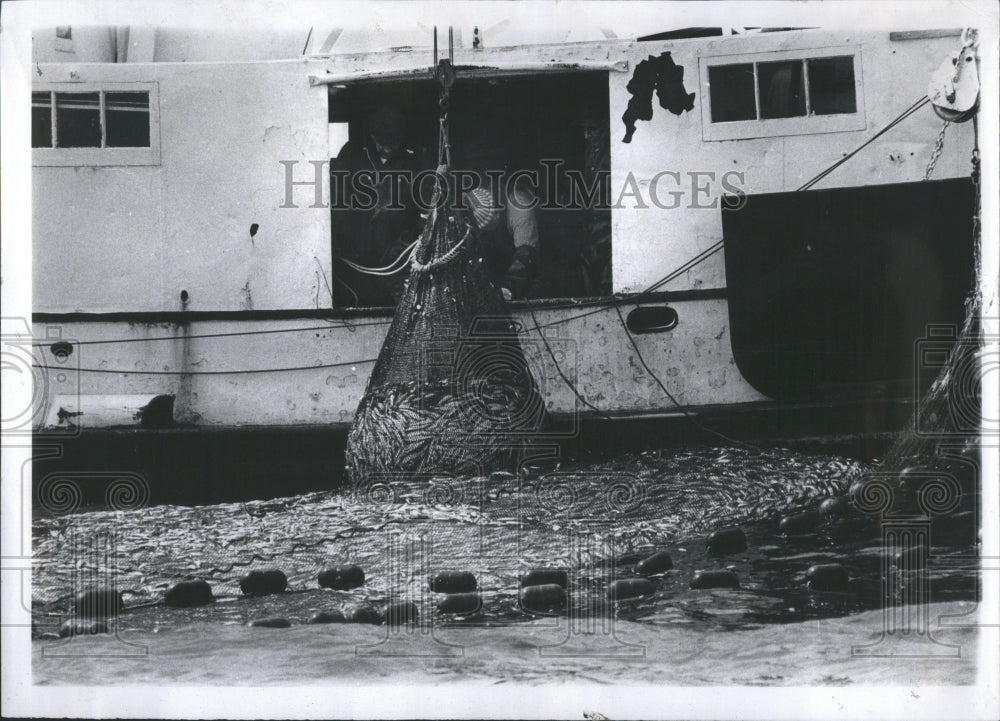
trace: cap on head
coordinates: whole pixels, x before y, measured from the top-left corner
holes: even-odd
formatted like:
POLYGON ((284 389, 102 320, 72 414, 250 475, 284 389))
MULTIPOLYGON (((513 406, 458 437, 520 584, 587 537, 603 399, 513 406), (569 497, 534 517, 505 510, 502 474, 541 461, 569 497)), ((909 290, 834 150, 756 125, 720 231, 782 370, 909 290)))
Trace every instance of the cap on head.
POLYGON ((394 147, 402 145, 406 131, 406 120, 404 115, 395 108, 387 107, 379 107, 372 115, 369 122, 369 132, 379 143, 394 147))
POLYGON ((501 212, 494 202, 492 195, 488 189, 479 187, 469 192, 468 196, 470 201, 471 208, 477 227, 481 230, 490 230, 498 224, 501 212))
POLYGON ((589 102, 581 108, 575 119, 575 124, 583 128, 592 128, 599 129, 608 125, 607 110, 589 102))

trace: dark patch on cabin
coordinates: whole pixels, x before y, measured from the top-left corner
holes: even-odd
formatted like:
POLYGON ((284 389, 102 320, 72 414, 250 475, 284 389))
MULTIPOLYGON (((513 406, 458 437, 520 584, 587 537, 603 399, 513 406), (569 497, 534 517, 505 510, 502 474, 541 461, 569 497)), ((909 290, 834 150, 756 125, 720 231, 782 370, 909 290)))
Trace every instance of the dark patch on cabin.
POLYGON ((158 395, 151 399, 149 403, 138 410, 135 415, 135 419, 139 421, 142 428, 147 429, 162 429, 172 427, 174 423, 174 409, 175 395, 158 395))
POLYGON ((65 424, 75 426, 75 422, 71 419, 77 418, 85 413, 81 411, 74 412, 72 411, 68 411, 61 406, 57 414, 58 425, 62 425, 65 424))
POLYGON ((636 121, 641 120, 650 121, 653 116, 652 96, 655 89, 661 107, 678 116, 693 109, 695 93, 688 93, 683 83, 683 67, 675 64, 669 51, 657 57, 651 55, 637 65, 627 88, 632 97, 622 118, 626 131, 623 143, 630 143, 636 130, 636 121))
POLYGON ((734 357, 741 375, 758 391, 778 401, 801 402, 865 400, 880 397, 920 397, 943 365, 918 353, 929 341, 947 340, 932 328, 959 328, 965 315, 964 303, 973 278, 975 189, 969 177, 941 180, 747 196, 742 209, 722 213, 731 339, 734 357))

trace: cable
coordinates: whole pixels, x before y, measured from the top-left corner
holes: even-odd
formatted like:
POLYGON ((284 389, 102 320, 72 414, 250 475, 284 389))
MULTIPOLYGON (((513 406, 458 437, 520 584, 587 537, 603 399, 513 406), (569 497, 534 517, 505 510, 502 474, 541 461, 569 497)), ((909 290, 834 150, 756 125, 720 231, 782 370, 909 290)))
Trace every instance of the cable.
POLYGON ((529 307, 529 311, 535 323, 535 327, 552 361, 559 376, 576 397, 580 401, 586 406, 597 413, 602 419, 609 420, 613 420, 607 413, 593 405, 584 397, 579 392, 573 383, 563 372, 545 336, 541 331, 534 314, 534 310, 529 307))
POLYGON ((702 430, 712 434, 732 444, 739 445, 760 451, 760 447, 731 438, 700 423, 693 414, 689 413, 676 399, 669 391, 645 361, 619 309, 616 305, 615 310, 621 323, 622 327, 632 346, 640 363, 668 398, 688 420, 702 430))
POLYGON ((349 267, 361 273, 369 275, 381 276, 394 275, 406 267, 415 248, 420 241, 419 238, 404 248, 402 252, 388 265, 380 267, 368 267, 357 264, 345 258, 339 258, 340 261, 349 267))
POLYGON ((565 318, 556 320, 536 327, 541 328, 549 327, 576 320, 596 314, 625 303, 639 303, 658 288, 704 261, 709 257, 723 248, 725 241, 719 241, 684 264, 645 289, 636 294, 616 297, 611 301, 592 310, 565 318))
POLYGON ((161 371, 85 368, 70 368, 66 366, 35 365, 34 367, 47 370, 56 370, 66 373, 70 372, 133 375, 197 376, 214 375, 236 375, 287 372, 343 367, 375 362, 376 358, 365 359, 339 363, 292 367, 236 370, 204 371, 195 370, 175 371, 161 371))
POLYGON ((929 98, 925 95, 914 103, 881 130, 853 151, 837 161, 826 169, 798 188, 796 192, 807 190, 845 163, 863 149, 907 118, 925 105, 930 102, 929 98))
MULTIPOLYGON (((353 296, 355 305, 359 304, 359 299, 358 295, 350 285, 337 274, 335 270, 331 269, 331 274, 336 281, 337 281, 353 296)), ((331 300, 333 296, 331 291, 331 300)))

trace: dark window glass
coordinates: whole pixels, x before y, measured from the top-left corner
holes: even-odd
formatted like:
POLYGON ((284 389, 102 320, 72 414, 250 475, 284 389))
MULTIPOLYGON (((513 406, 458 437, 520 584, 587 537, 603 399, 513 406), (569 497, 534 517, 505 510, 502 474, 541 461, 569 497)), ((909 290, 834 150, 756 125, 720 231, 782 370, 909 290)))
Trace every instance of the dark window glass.
POLYGON ((99 93, 56 93, 56 102, 57 146, 62 148, 81 147, 101 147, 101 139, 99 93))
POLYGON ((106 147, 150 147, 150 129, 149 96, 147 92, 108 92, 105 96, 106 130, 106 147))
POLYGON ((725 122, 757 119, 753 65, 749 64, 711 66, 708 71, 712 122, 725 122))
POLYGON ((801 60, 794 61, 764 62, 758 64, 758 74, 760 90, 761 118, 772 119, 806 116, 806 108, 803 64, 801 60))
POLYGON ((810 92, 811 111, 817 115, 829 115, 857 112, 856 103, 854 65, 853 56, 838 56, 834 57, 811 59, 807 61, 810 92))
POLYGON ((51 93, 47 92, 32 92, 32 148, 52 148, 51 120, 52 116, 51 101, 51 93))

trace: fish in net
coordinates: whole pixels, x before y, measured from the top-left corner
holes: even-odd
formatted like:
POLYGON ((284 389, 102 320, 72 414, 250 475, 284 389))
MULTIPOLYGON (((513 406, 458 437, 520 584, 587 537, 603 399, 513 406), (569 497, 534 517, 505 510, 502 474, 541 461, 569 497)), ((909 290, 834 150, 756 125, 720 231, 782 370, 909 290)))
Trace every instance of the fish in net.
POLYGON ((545 406, 518 338, 518 327, 486 270, 474 215, 449 195, 450 149, 448 138, 448 99, 455 72, 445 58, 437 66, 441 105, 439 151, 435 191, 426 221, 412 255, 410 275, 350 430, 346 452, 348 478, 353 485, 406 479, 418 475, 483 473, 516 469, 532 438, 546 423, 545 406))

